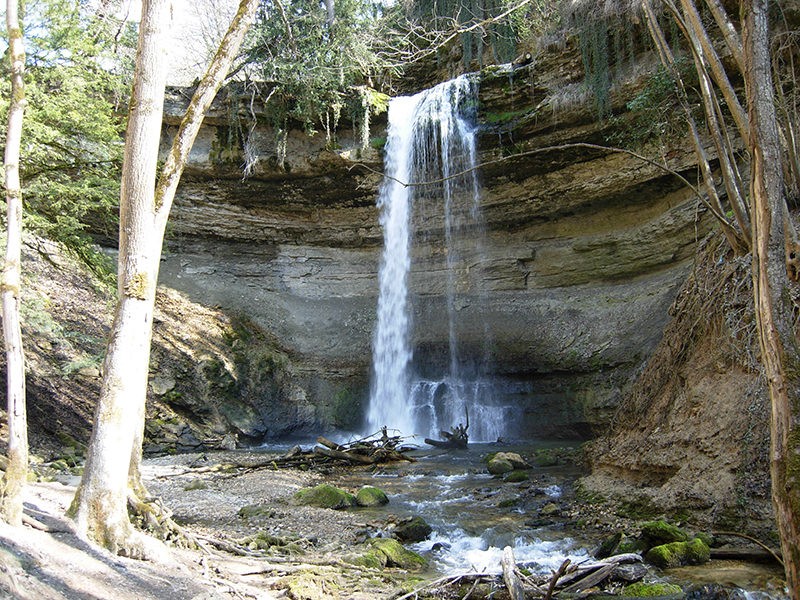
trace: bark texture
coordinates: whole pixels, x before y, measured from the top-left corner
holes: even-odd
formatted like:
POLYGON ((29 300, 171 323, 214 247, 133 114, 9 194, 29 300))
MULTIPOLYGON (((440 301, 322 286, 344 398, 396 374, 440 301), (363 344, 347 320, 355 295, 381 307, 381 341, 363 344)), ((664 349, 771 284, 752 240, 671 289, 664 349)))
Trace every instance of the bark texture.
POLYGON ((23 79, 25 59, 23 40, 18 15, 18 6, 16 0, 8 0, 6 4, 6 18, 9 41, 9 53, 11 65, 11 100, 9 108, 4 159, 7 212, 7 241, 2 286, 3 328, 7 367, 8 439, 8 464, 0 485, 0 518, 13 525, 22 525, 22 490, 27 479, 28 450, 25 384, 25 368, 20 323, 20 287, 22 227, 22 197, 19 170, 21 136, 24 112, 26 104, 23 79))
POLYGON ((136 542, 127 513, 128 495, 143 495, 145 491, 139 478, 155 292, 165 227, 180 176, 204 115, 225 77, 255 13, 258 0, 242 0, 240 7, 213 60, 193 97, 156 186, 156 173, 166 79, 165 34, 169 18, 169 0, 151 0, 144 3, 122 178, 120 210, 119 299, 104 367, 103 383, 83 478, 73 502, 73 510, 81 532, 113 551, 124 554, 139 555, 141 549, 136 542))
POLYGON ((143 4, 135 71, 122 174, 120 208, 120 247, 118 271, 118 303, 103 370, 103 381, 83 477, 72 505, 79 532, 116 553, 138 555, 142 550, 135 542, 127 511, 130 462, 138 425, 144 412, 154 300, 160 245, 155 237, 154 193, 166 77, 166 35, 170 17, 170 0, 146 0, 143 4))
POLYGON ((769 50, 767 0, 751 0, 742 4, 745 79, 751 136, 749 142, 752 163, 751 188, 753 235, 753 279, 756 311, 762 359, 768 382, 771 405, 771 438, 770 461, 772 496, 781 543, 786 575, 791 597, 800 599, 800 455, 800 431, 798 419, 798 350, 796 337, 792 327, 791 302, 784 256, 784 203, 780 148, 774 104, 774 97, 769 50))

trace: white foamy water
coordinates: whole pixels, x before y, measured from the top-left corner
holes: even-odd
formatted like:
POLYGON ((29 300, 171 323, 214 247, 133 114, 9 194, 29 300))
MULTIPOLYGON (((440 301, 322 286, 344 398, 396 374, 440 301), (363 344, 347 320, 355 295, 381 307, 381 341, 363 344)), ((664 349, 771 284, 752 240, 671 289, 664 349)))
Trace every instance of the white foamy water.
POLYGON ((462 76, 410 97, 393 98, 389 106, 389 122, 385 152, 385 178, 378 200, 384 245, 379 273, 379 293, 376 328, 373 341, 373 368, 370 401, 367 416, 369 434, 385 426, 406 436, 414 434, 438 438, 440 430, 448 430, 470 418, 469 440, 477 442, 494 441, 507 434, 507 423, 513 414, 510 406, 498 406, 492 381, 485 376, 490 334, 483 324, 482 342, 464 351, 462 337, 465 331, 480 331, 481 325, 465 323, 459 312, 461 294, 469 295, 469 303, 482 306, 486 294, 478 266, 484 258, 484 229, 480 206, 480 189, 476 172, 476 128, 474 122, 477 86, 469 76, 462 76), (425 215, 421 223, 430 228, 430 218, 437 223, 428 239, 430 269, 442 269, 443 314, 435 316, 446 329, 448 348, 436 368, 441 372, 432 378, 420 378, 411 372, 413 326, 408 284, 412 264, 415 212, 425 215))
POLYGON ((585 549, 577 548, 573 540, 569 538, 553 541, 519 538, 511 539, 501 545, 491 543, 482 536, 471 536, 460 529, 456 529, 446 535, 436 531, 430 539, 414 545, 414 549, 419 552, 431 552, 435 545, 440 545, 441 549, 433 551, 433 561, 439 571, 449 575, 464 573, 501 573, 501 562, 504 545, 508 545, 513 548, 516 561, 536 574, 547 574, 556 569, 568 558, 574 564, 590 558, 585 549))

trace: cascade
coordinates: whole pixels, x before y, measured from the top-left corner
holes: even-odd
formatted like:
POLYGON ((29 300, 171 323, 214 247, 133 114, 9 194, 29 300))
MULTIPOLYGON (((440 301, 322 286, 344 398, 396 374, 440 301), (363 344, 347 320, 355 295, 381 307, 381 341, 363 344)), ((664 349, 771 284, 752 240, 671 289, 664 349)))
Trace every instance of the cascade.
POLYGON ((469 76, 462 76, 413 96, 393 98, 389 106, 389 121, 385 154, 385 178, 377 202, 385 240, 380 268, 377 322, 373 343, 373 369, 370 402, 367 417, 370 434, 385 425, 402 433, 438 437, 440 431, 464 422, 468 411, 471 441, 493 441, 504 434, 508 408, 494 403, 493 384, 485 375, 490 349, 490 332, 473 323, 465 324, 459 313, 465 304, 479 307, 486 302, 478 266, 483 259, 485 233, 480 207, 480 187, 476 172, 476 126, 477 83, 469 76), (414 328, 434 325, 446 327, 447 348, 437 355, 436 365, 414 369, 414 328), (417 304, 436 307, 416 323, 411 314, 424 312, 416 303, 409 288, 414 286, 417 304))

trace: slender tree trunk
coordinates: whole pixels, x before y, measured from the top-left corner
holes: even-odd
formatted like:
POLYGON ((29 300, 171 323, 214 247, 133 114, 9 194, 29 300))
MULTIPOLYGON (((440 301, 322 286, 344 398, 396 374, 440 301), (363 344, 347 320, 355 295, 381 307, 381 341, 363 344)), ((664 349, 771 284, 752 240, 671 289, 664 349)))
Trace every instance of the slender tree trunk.
POLYGON ((104 366, 103 384, 83 477, 71 508, 80 532, 115 552, 139 556, 143 549, 132 529, 127 512, 128 496, 145 493, 140 476, 141 448, 156 284, 166 222, 183 168, 204 116, 226 75, 255 13, 258 0, 241 0, 240 7, 213 60, 194 95, 166 161, 157 188, 155 183, 165 83, 164 34, 169 12, 169 0, 144 1, 132 103, 127 134, 120 207, 119 301, 104 366))
POLYGON ((3 327, 7 367, 8 439, 8 464, 0 485, 0 518, 13 525, 22 525, 22 491, 27 478, 28 452, 24 359, 19 314, 21 270, 22 217, 22 197, 19 173, 20 148, 24 110, 26 104, 23 79, 25 56, 16 0, 8 0, 6 4, 6 17, 11 65, 11 99, 9 109, 4 159, 7 212, 7 241, 2 286, 3 327))
POLYGON ((800 428, 797 366, 800 356, 792 325, 788 280, 784 258, 784 205, 780 147, 774 104, 774 97, 769 50, 767 0, 749 0, 742 3, 745 80, 751 136, 749 142, 752 160, 751 189, 753 236, 753 276, 756 312, 762 359, 768 382, 771 404, 771 451, 770 458, 772 494, 788 586, 792 598, 800 599, 800 428))
POLYGON ((119 298, 103 370, 103 380, 83 476, 71 508, 80 533, 117 553, 139 556, 143 549, 136 541, 127 512, 128 478, 132 450, 146 395, 154 298, 161 244, 155 239, 154 194, 166 79, 166 38, 170 17, 170 0, 144 0, 143 5, 121 183, 118 288, 119 298))

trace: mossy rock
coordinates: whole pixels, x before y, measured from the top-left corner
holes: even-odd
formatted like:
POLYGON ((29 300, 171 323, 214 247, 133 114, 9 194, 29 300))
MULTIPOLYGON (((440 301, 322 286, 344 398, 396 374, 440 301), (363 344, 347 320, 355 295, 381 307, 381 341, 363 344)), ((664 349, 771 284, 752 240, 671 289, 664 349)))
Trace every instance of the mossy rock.
POLYGON ((667 583, 650 583, 638 582, 629 585, 624 588, 622 592, 622 597, 635 598, 652 598, 656 597, 665 598, 669 598, 674 597, 679 598, 683 598, 683 591, 681 587, 675 584, 667 583))
POLYGON ((504 481, 511 483, 517 483, 526 481, 530 480, 530 476, 526 471, 522 470, 515 470, 510 472, 505 476, 504 481))
POLYGON ((500 475, 512 472, 514 468, 510 461, 500 458, 495 457, 488 462, 487 468, 489 473, 493 475, 500 475))
POLYGON ((401 521, 395 528, 393 533, 400 541, 408 543, 413 543, 425 540, 432 532, 432 527, 420 516, 415 516, 401 521))
POLYGON ((653 547, 645 555, 646 560, 660 568, 667 569, 689 564, 694 565, 702 564, 706 562, 710 559, 710 549, 700 538, 695 538, 688 542, 673 542, 653 547))
POLYGON ((321 484, 311 488, 306 488, 295 493, 294 499, 297 504, 338 510, 356 506, 356 498, 351 494, 337 487, 327 484, 321 484))
POLYGON ((375 538, 370 540, 370 544, 378 551, 386 556, 386 565, 390 567, 397 567, 408 570, 419 570, 427 566, 427 562, 425 558, 415 552, 407 549, 400 544, 397 540, 390 538, 375 538))
POLYGON ((679 528, 664 521, 652 521, 643 524, 641 527, 641 538, 646 544, 648 548, 674 542, 684 542, 688 540, 689 536, 679 528))
POLYGON ((252 518, 263 517, 269 518, 274 515, 274 511, 269 507, 265 505, 256 504, 252 504, 241 507, 237 513, 240 518, 248 519, 252 518))
POLYGON ((690 565, 697 565, 704 564, 710 560, 710 549, 707 543, 699 537, 697 537, 687 542, 686 553, 686 563, 690 565))
POLYGON ((382 570, 387 564, 387 555, 374 548, 362 554, 345 556, 343 560, 350 564, 367 568, 382 570))
POLYGON ((366 507, 373 507, 388 504, 389 500, 386 494, 379 488, 372 486, 364 486, 356 493, 356 501, 359 506, 366 507))
POLYGON ((251 550, 260 550, 269 552, 270 554, 293 555, 305 554, 305 550, 299 542, 297 538, 275 536, 266 532, 258 532, 239 541, 240 544, 251 550))

